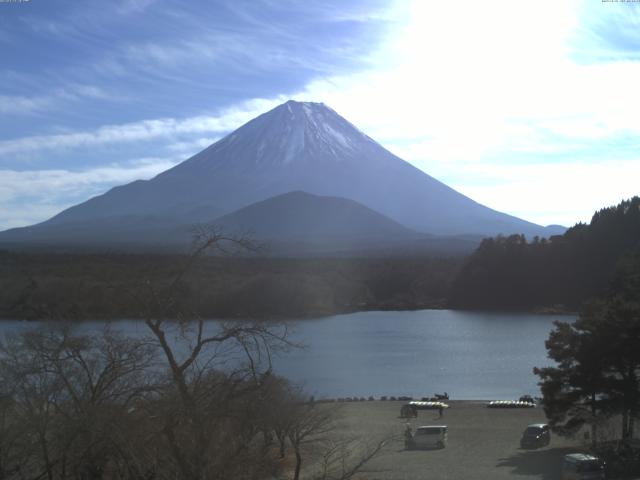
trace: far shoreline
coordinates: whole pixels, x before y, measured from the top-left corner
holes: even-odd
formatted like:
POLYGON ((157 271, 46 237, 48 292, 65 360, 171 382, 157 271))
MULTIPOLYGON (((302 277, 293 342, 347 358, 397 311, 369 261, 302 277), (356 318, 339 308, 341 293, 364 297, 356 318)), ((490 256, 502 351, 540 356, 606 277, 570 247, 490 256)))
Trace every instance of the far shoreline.
MULTIPOLYGON (((554 307, 539 307, 531 309, 509 309, 485 308, 457 308, 438 302, 431 304, 424 304, 412 306, 402 305, 372 305, 360 308, 351 308, 337 309, 330 311, 297 313, 290 315, 255 315, 219 316, 212 314, 201 314, 191 320, 195 321, 199 319, 211 320, 247 322, 251 321, 262 322, 280 322, 314 320, 318 320, 328 317, 368 312, 413 312, 433 310, 438 311, 478 312, 490 314, 508 314, 521 315, 525 314, 547 316, 559 315, 564 316, 577 316, 579 312, 568 309, 554 307)), ((144 317, 132 315, 123 314, 110 316, 93 316, 89 318, 72 318, 59 315, 57 319, 52 315, 48 317, 46 315, 17 318, 13 316, 0 316, 0 322, 7 321, 20 321, 33 322, 46 321, 78 323, 96 321, 110 322, 124 320, 137 321, 144 321, 144 317)), ((177 321, 178 317, 165 317, 169 321, 177 321)))

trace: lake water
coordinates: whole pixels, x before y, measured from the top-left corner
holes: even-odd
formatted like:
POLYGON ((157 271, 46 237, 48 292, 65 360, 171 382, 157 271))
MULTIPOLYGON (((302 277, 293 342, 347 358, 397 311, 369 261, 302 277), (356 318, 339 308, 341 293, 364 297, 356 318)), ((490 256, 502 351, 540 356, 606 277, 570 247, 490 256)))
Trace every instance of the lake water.
MULTIPOLYGON (((532 372, 533 367, 550 365, 544 344, 555 320, 572 321, 574 316, 507 313, 466 312, 447 310, 364 312, 289 322, 294 340, 307 346, 275 359, 275 371, 305 386, 306 391, 318 398, 356 396, 429 396, 447 391, 453 399, 512 399, 524 394, 539 395, 536 378, 532 372)), ((145 325, 134 321, 114 322, 117 328, 133 335, 146 334, 145 325)), ((25 322, 5 321, 0 326, 2 332, 20 331, 33 325, 25 322)), ((104 323, 88 322, 81 328, 99 330, 104 323)))

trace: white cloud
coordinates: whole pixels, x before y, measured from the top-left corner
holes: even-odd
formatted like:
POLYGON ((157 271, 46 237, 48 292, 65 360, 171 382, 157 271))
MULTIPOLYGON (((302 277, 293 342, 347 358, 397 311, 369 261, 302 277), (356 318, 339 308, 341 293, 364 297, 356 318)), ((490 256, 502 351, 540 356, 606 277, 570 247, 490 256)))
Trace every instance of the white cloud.
POLYGON ((295 97, 300 100, 322 100, 392 151, 477 200, 492 207, 540 223, 570 223, 589 219, 593 211, 640 192, 631 179, 638 170, 633 164, 640 141, 640 123, 636 121, 640 98, 633 94, 640 82, 640 63, 617 57, 616 62, 576 63, 572 58, 582 20, 578 1, 513 2, 509 0, 438 2, 415 1, 405 28, 377 54, 377 68, 350 75, 318 79, 295 97))
POLYGON ((571 226, 579 221, 589 222, 593 213, 601 208, 617 204, 622 200, 638 194, 638 178, 640 178, 640 155, 634 159, 616 160, 599 163, 587 163, 573 160, 565 163, 547 164, 515 164, 491 165, 473 163, 465 166, 467 175, 475 178, 474 183, 453 182, 449 185, 481 203, 498 210, 541 224, 560 224, 571 226))
POLYGON ((54 98, 45 96, 39 97, 35 97, 0 95, 0 113, 5 114, 30 113, 48 108, 54 103, 54 98))
POLYGON ((62 169, 17 171, 5 169, 0 171, 0 230, 20 226, 24 226, 42 221, 72 205, 104 192, 113 186, 127 183, 139 179, 149 179, 180 162, 178 158, 158 158, 150 157, 137 159, 125 164, 114 164, 86 170, 74 171, 62 169))
POLYGON ((96 86, 90 85, 69 85, 68 87, 56 89, 46 95, 34 96, 12 95, 0 95, 0 113, 16 115, 30 114, 60 107, 63 102, 70 102, 77 101, 84 98, 97 99, 110 99, 111 97, 102 89, 96 86))
POLYGON ((127 182, 142 178, 149 178, 175 165, 178 160, 161 158, 140 158, 127 165, 109 165, 87 170, 73 171, 63 169, 18 171, 14 170, 0 170, 0 201, 10 201, 21 196, 26 196, 34 194, 49 194, 54 193, 75 194, 78 189, 83 189, 95 185, 103 185, 127 182))
POLYGON ((36 202, 25 204, 20 204, 19 208, 14 204, 0 204, 0 231, 7 229, 31 225, 52 217, 61 211, 72 205, 57 198, 53 200, 40 199, 36 202))
POLYGON ((50 149, 72 148, 76 147, 145 141, 158 138, 168 138, 174 135, 200 133, 225 133, 238 127, 247 121, 284 101, 283 96, 276 99, 257 99, 245 102, 232 108, 224 110, 217 116, 198 116, 181 119, 169 118, 154 119, 117 125, 107 125, 92 131, 86 131, 49 135, 33 136, 0 142, 0 156, 21 152, 40 151, 50 149))
POLYGON ((192 141, 188 141, 178 142, 172 143, 166 146, 166 149, 171 151, 190 156, 195 154, 216 142, 220 138, 207 137, 203 137, 192 141))

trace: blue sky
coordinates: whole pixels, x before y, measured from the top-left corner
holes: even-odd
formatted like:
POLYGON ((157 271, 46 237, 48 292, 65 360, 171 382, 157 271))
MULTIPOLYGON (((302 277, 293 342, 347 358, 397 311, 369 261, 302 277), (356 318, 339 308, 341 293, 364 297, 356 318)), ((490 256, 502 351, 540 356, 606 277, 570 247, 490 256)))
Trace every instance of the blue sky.
POLYGON ((323 101, 397 155, 485 205, 541 224, 587 222, 594 210, 640 193, 640 3, 591 0, 346 1, 240 0, 231 1, 127 0, 98 1, 34 0, 0 4, 0 229, 35 223, 113 186, 153 175, 189 157, 246 121, 288 99, 323 101))

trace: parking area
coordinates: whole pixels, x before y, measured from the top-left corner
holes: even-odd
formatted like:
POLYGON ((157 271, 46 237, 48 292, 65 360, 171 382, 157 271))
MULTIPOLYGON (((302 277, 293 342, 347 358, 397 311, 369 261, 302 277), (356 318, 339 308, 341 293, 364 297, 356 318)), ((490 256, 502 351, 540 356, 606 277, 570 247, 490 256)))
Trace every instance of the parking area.
POLYGON ((371 480, 456 479, 512 479, 517 478, 555 480, 559 478, 562 457, 566 454, 584 450, 582 441, 565 439, 552 435, 549 446, 533 450, 521 450, 519 443, 523 431, 529 424, 546 422, 543 410, 539 408, 515 409, 486 408, 486 402, 462 401, 449 401, 450 408, 446 410, 441 418, 437 410, 420 411, 418 417, 408 420, 413 428, 423 425, 448 425, 448 443, 446 448, 430 450, 405 450, 403 434, 408 419, 400 418, 400 409, 404 402, 390 401, 348 403, 341 408, 344 420, 343 431, 371 441, 386 436, 394 436, 384 451, 368 464, 366 470, 358 478, 371 480))

